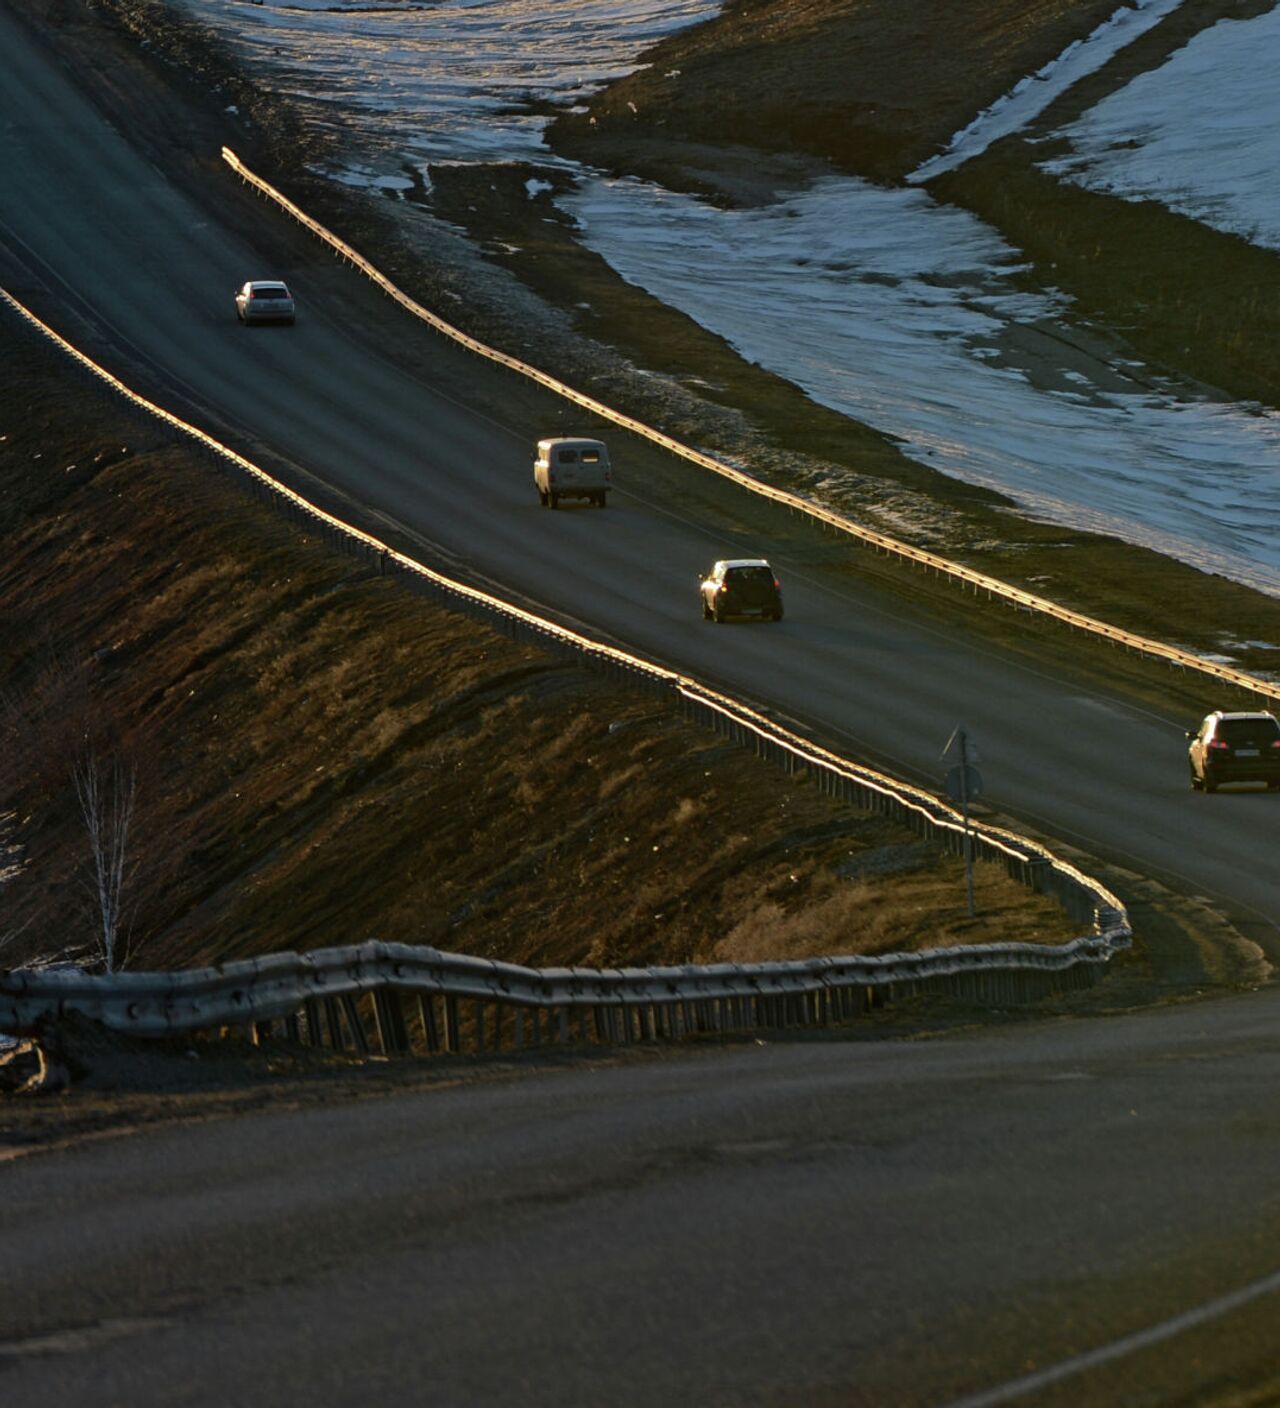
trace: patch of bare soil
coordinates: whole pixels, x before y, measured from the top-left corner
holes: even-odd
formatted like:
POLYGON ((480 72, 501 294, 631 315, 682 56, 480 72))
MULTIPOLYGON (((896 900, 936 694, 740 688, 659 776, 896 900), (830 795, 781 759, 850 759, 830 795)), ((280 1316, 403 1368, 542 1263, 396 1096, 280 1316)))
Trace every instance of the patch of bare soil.
MULTIPOLYGON (((582 112, 558 117, 551 139, 556 148, 594 166, 636 174, 638 166, 628 144, 636 133, 668 140, 723 144, 727 133, 765 153, 802 154, 873 179, 898 180, 938 149, 979 112, 1114 12, 1111 0, 918 0, 908 5, 893 0, 738 0, 706 24, 678 32, 648 52, 645 66, 611 86, 582 112)), ((659 171, 642 162, 638 173, 662 180, 681 162, 673 149, 659 171)))

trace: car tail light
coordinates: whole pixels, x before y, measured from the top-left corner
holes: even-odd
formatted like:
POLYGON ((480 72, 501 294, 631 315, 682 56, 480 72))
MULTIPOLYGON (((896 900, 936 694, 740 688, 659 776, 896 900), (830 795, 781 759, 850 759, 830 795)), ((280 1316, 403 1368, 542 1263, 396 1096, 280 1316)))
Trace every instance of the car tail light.
POLYGON ((1211 750, 1228 750, 1229 744, 1224 740, 1215 738, 1209 742, 1208 747, 1211 750))
POLYGON ((1280 739, 1275 739, 1270 746, 1272 750, 1280 751, 1280 739))
POLYGON ((780 583, 775 577, 773 584, 776 590, 780 591, 780 583))

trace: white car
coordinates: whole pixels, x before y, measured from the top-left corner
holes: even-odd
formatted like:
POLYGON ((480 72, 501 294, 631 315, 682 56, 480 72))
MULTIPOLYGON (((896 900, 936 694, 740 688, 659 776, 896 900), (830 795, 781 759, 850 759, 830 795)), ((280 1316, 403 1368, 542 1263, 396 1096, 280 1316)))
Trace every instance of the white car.
POLYGON ((234 296, 238 319, 244 324, 275 321, 293 324, 296 316, 295 303, 292 295, 283 281, 279 280, 246 281, 234 296))

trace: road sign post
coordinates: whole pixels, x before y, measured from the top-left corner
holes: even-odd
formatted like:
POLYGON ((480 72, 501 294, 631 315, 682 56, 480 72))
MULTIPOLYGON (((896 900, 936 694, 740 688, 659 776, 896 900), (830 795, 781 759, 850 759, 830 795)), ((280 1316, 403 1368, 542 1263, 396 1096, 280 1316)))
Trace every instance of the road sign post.
POLYGON ((969 742, 965 729, 958 725, 943 751, 943 757, 954 754, 960 759, 948 772, 945 785, 949 797, 960 805, 964 824, 964 851, 968 915, 972 918, 976 914, 973 879, 973 851, 969 807, 970 801, 978 798, 982 791, 982 777, 973 763, 977 758, 977 748, 969 742))

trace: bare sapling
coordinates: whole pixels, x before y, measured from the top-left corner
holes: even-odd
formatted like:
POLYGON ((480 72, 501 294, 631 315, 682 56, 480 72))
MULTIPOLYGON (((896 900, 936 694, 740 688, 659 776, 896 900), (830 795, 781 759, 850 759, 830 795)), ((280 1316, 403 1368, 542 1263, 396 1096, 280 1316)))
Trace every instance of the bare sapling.
POLYGON ((107 973, 114 972, 122 955, 126 893, 133 866, 129 842, 137 794, 136 768, 117 753, 104 757, 89 743, 72 762, 72 778, 90 849, 92 866, 90 892, 98 924, 100 953, 107 973))

